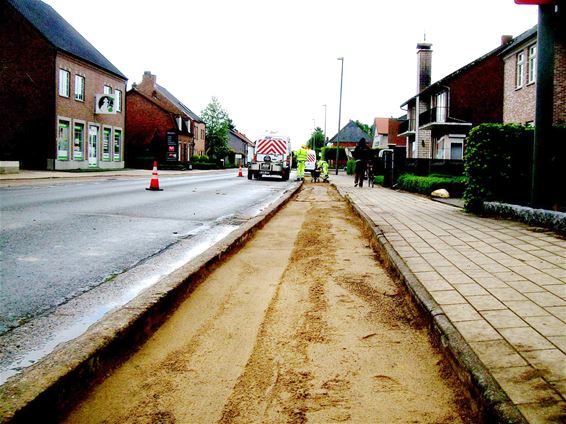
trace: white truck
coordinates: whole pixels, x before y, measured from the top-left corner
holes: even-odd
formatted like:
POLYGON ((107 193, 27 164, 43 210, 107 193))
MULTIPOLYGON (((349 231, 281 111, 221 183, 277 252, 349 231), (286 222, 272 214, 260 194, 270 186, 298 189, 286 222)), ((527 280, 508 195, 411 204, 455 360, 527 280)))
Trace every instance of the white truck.
POLYGON ((291 159, 292 152, 290 138, 286 136, 272 135, 267 135, 255 141, 254 154, 251 161, 248 165, 248 172, 247 176, 250 180, 253 178, 260 179, 264 176, 270 176, 275 175, 279 176, 284 180, 288 180, 291 172, 291 159))

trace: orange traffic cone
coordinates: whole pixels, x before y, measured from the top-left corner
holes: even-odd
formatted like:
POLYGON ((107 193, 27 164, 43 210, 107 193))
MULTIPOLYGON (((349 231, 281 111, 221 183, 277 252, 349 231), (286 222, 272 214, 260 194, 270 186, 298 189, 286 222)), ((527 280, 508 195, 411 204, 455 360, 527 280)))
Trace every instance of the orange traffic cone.
POLYGON ((154 191, 161 191, 163 190, 159 188, 158 174, 157 169, 157 163, 158 162, 154 161, 152 176, 150 183, 150 187, 145 189, 147 190, 154 191))
POLYGON ((237 176, 239 177, 243 177, 242 167, 240 163, 238 174, 237 176))

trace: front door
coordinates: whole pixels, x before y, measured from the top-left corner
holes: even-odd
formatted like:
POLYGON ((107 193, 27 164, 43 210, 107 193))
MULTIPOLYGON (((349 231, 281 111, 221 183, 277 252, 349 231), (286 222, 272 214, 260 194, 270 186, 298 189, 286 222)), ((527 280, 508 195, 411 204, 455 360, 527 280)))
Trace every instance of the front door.
POLYGON ((88 158, 89 162, 89 167, 98 167, 98 158, 97 153, 98 155, 99 135, 99 127, 94 125, 89 125, 89 154, 88 158))

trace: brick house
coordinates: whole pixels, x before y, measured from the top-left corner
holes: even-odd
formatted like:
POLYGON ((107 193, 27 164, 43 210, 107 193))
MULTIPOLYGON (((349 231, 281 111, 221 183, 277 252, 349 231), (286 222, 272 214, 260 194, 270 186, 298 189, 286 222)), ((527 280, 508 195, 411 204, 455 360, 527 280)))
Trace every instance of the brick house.
POLYGON ((499 54, 515 42, 510 36, 503 36, 500 46, 431 85, 431 66, 432 52, 430 43, 417 43, 417 94, 402 104, 401 108, 407 109, 407 118, 400 126, 400 135, 406 138, 407 158, 453 160, 462 160, 465 136, 472 127, 481 123, 503 122, 503 62, 499 54))
POLYGON ((373 148, 378 148, 382 149, 394 146, 400 146, 404 147, 406 143, 405 138, 398 136, 399 128, 402 120, 395 118, 384 118, 376 117, 374 120, 374 130, 373 148))
POLYGON ((0 142, 1 160, 19 164, 23 168, 60 170, 90 168, 124 168, 124 151, 123 147, 125 114, 123 99, 127 78, 49 5, 37 0, 5 0, 0 3, 0 62, 4 68, 0 74, 0 102, 2 106, 0 125, 2 136, 0 142))
POLYGON ((162 164, 188 164, 192 155, 204 153, 205 137, 205 124, 200 118, 166 89, 156 83, 156 76, 147 71, 143 75, 142 82, 133 85, 126 95, 127 114, 126 121, 127 136, 126 141, 128 166, 145 168, 150 166, 155 159, 162 164))
MULTIPOLYGON (((536 105, 537 41, 537 25, 517 37, 512 45, 503 50, 500 54, 504 63, 504 88, 503 123, 517 123, 530 125, 534 124, 536 105)), ((566 123, 566 63, 566 46, 563 37, 557 37, 554 48, 553 123, 566 123)))

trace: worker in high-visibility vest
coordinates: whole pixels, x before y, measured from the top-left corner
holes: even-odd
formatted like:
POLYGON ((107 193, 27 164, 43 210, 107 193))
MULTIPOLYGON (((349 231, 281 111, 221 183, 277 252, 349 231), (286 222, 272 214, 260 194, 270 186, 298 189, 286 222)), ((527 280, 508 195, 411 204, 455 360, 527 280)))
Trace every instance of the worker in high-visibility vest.
POLYGON ((299 149, 297 150, 295 154, 297 162, 297 181, 302 180, 304 180, 305 163, 307 159, 308 155, 307 147, 304 145, 299 149))
POLYGON ((329 166, 327 162, 321 157, 318 161, 316 165, 317 169, 320 169, 321 175, 320 173, 320 178, 321 178, 323 182, 328 182, 329 175, 328 174, 328 170, 329 166))

